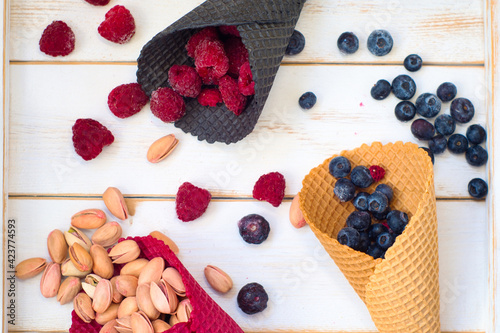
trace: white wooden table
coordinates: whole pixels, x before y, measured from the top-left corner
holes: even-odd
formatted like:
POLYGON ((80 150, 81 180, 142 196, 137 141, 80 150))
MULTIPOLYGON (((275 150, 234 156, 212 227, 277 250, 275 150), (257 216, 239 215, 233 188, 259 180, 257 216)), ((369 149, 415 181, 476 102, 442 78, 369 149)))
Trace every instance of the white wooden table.
MULTIPOLYGON (((410 53, 418 53, 424 60, 423 69, 411 75, 417 83, 418 93, 434 92, 439 84, 448 80, 457 84, 459 96, 470 98, 477 110, 473 122, 487 126, 489 159, 487 167, 471 168, 462 157, 446 152, 435 159, 435 181, 438 210, 442 331, 500 332, 499 265, 498 241, 500 215, 496 187, 494 146, 500 126, 494 115, 500 111, 499 5, 497 0, 356 1, 308 0, 296 27, 306 36, 306 47, 301 54, 285 58, 256 129, 237 145, 207 144, 152 116, 148 108, 125 121, 112 116, 107 107, 107 94, 117 85, 135 81, 136 60, 143 45, 153 36, 203 1, 199 0, 114 0, 106 7, 94 7, 81 0, 4 0, 3 76, 4 88, 4 175, 3 179, 4 231, 15 224, 15 262, 34 256, 48 257, 46 237, 52 229, 68 230, 70 215, 85 208, 106 208, 99 197, 108 186, 120 187, 133 211, 133 217, 122 224, 126 236, 142 236, 157 228, 173 238, 181 249, 180 259, 211 296, 248 332, 371 332, 376 330, 367 310, 307 226, 297 231, 288 222, 289 204, 309 170, 334 153, 374 141, 389 142, 399 140, 417 142, 410 133, 409 124, 399 122, 394 116, 395 96, 379 102, 370 97, 370 87, 379 79, 392 80, 396 75, 406 73, 401 61, 410 53), (74 152, 70 130, 76 118, 98 119, 113 132, 116 141, 94 160, 86 163, 74 152), (214 197, 205 215, 192 223, 182 223, 176 218, 174 201, 178 186, 187 180, 210 191, 214 197), (129 44, 117 45, 103 40, 96 31, 107 10, 117 4, 124 4, 134 15, 138 31, 129 44), (44 28, 55 19, 67 22, 76 34, 76 51, 64 58, 52 58, 40 52, 37 44, 44 28), (279 208, 251 199, 252 186, 261 174, 279 170, 287 178, 286 199, 279 208), (259 315, 247 316, 236 306, 236 294, 243 285, 254 280, 264 285, 270 296, 269 308, 259 315), (250 246, 241 240, 235 223, 248 213, 259 213, 271 221, 271 237, 260 246, 250 246), (224 297, 211 291, 202 274, 206 264, 218 265, 232 276, 236 287, 224 297), (155 139, 173 132, 181 143, 168 159, 154 166, 146 160, 146 150, 155 139), (371 56, 366 47, 367 35, 377 27, 389 30, 396 42, 392 52, 384 57, 371 56), (360 49, 352 56, 341 55, 336 46, 337 37, 344 31, 354 31, 360 39, 360 49), (489 179, 490 191, 487 200, 471 200, 467 192, 467 182, 474 177, 489 179), (313 91, 319 99, 315 107, 305 113, 296 102, 305 91, 313 91)), ((60 306, 55 299, 44 299, 39 292, 39 278, 15 282, 15 297, 9 297, 8 272, 3 284, 3 324, 9 331, 28 332, 50 331, 61 332, 69 330, 72 305, 60 306), (7 323, 11 299, 15 301, 15 326, 7 323)), ((9 248, 4 236, 4 265, 9 248)), ((467 126, 460 125, 456 132, 464 134, 467 126)))

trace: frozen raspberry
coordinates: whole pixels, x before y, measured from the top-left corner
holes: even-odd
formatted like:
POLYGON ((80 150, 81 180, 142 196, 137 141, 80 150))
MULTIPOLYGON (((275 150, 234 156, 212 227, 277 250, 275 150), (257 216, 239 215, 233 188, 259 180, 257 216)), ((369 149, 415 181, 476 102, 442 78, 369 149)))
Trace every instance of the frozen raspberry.
POLYGON ((222 42, 215 40, 206 39, 201 41, 196 49, 195 54, 195 65, 198 72, 204 68, 212 69, 212 73, 215 78, 220 78, 226 74, 229 68, 229 61, 225 53, 224 48, 222 42))
POLYGON ((239 90, 237 80, 230 77, 231 76, 226 75, 219 80, 219 88, 222 98, 228 109, 237 115, 240 115, 245 108, 247 99, 239 90))
POLYGON ((240 37, 240 33, 237 28, 236 26, 219 26, 219 30, 222 34, 227 35, 232 35, 238 37, 240 37))
POLYGON ((181 95, 181 96, 194 98, 198 96, 201 90, 202 82, 200 77, 194 68, 186 65, 173 65, 168 72, 168 81, 174 91, 181 95))
POLYGON ((75 46, 75 36, 72 30, 65 22, 61 21, 54 21, 46 27, 42 34, 41 38, 39 42, 39 46, 41 51, 49 55, 54 57, 59 56, 66 56, 74 50, 75 46))
POLYGON ((108 96, 108 104, 109 108, 114 115, 120 118, 127 118, 139 112, 147 103, 149 99, 138 83, 131 83, 127 84, 123 84, 116 87, 112 90, 108 96))
POLYGON ((153 114, 164 122, 173 122, 178 120, 184 116, 185 112, 185 103, 182 97, 170 88, 165 87, 161 87, 153 92, 151 96, 150 105, 151 110, 153 114))
POLYGON ((271 172, 260 177, 255 184, 253 190, 253 198, 262 201, 266 201, 273 205, 274 207, 278 207, 281 203, 284 197, 285 193, 285 188, 286 184, 283 175, 278 172, 271 172))
POLYGON ((118 5, 111 8, 105 15, 105 20, 99 25, 98 30, 99 34, 104 38, 114 43, 123 44, 127 42, 132 38, 135 33, 135 21, 129 10, 122 6, 118 5))
POLYGON ((114 142, 114 137, 108 129, 97 121, 92 119, 77 119, 72 128, 73 134, 73 143, 76 153, 82 157, 85 161, 91 160, 98 156, 101 152, 104 146, 107 146, 114 142))
POLYGON ((385 174, 385 169, 382 167, 377 165, 373 165, 369 167, 369 170, 372 177, 376 182, 379 181, 384 178, 385 174))
POLYGON ((211 198, 210 192, 204 189, 195 186, 188 182, 184 182, 179 188, 176 197, 176 211, 178 218, 184 222, 192 221, 200 217, 206 210, 210 202, 211 198))
POLYGON ((216 104, 222 103, 222 98, 220 93, 218 89, 214 88, 206 88, 202 90, 197 99, 200 105, 214 107, 218 105, 216 104))
POLYGON ((229 61, 229 65, 228 74, 230 74, 234 77, 238 76, 240 71, 240 67, 249 60, 249 56, 248 51, 240 38, 231 36, 224 41, 224 49, 229 61))
POLYGON ((197 71, 202 80, 202 83, 206 85, 218 85, 219 83, 219 78, 216 74, 213 68, 209 67, 211 68, 201 68, 197 69, 197 71))
POLYGON ((217 31, 215 27, 208 27, 199 31, 192 36, 191 37, 186 45, 186 49, 188 54, 191 58, 195 58, 195 52, 197 47, 202 40, 209 39, 214 40, 218 40, 218 35, 217 31))
POLYGON ((84 0, 87 2, 95 6, 103 6, 107 5, 110 1, 111 0, 84 0))
POLYGON ((253 76, 251 71, 249 62, 245 62, 241 67, 240 72, 238 79, 238 84, 239 90, 242 94, 246 96, 250 96, 255 94, 255 83, 253 80, 253 76))

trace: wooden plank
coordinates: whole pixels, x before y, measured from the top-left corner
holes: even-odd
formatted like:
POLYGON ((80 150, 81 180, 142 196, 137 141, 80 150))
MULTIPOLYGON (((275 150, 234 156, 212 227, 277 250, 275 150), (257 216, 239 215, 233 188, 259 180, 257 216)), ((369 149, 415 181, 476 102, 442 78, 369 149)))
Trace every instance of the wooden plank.
MULTIPOLYGON (((296 28, 306 36, 306 47, 300 55, 285 58, 284 62, 315 63, 400 63, 410 53, 420 53, 425 62, 443 64, 484 64, 484 46, 483 39, 478 37, 484 35, 483 0, 466 1, 432 0, 414 2, 404 1, 365 0, 353 2, 346 0, 333 1, 329 0, 308 0, 296 28), (388 29, 394 37, 395 45, 392 52, 384 57, 376 57, 369 53, 366 46, 366 41, 370 32, 380 28, 388 29), (359 36, 360 48, 357 53, 351 56, 345 56, 339 52, 335 42, 343 31, 353 31, 359 36)), ((11 5, 11 35, 12 55, 11 60, 20 61, 135 61, 143 45, 152 37, 203 1, 199 0, 169 1, 144 0, 139 2, 132 0, 124 0, 119 3, 130 9, 136 20, 137 33, 129 43, 122 45, 116 45, 101 38, 97 32, 97 27, 104 18, 106 11, 116 4, 112 2, 106 7, 93 7, 83 1, 47 0, 12 0, 11 5), (45 27, 54 20, 65 20, 73 29, 76 36, 76 50, 67 57, 55 59, 39 51, 38 42, 45 27)))
MULTIPOLYGON (((207 211, 201 218, 190 223, 182 223, 175 218, 174 201, 153 201, 133 200, 135 215, 128 221, 122 223, 125 235, 146 235, 155 228, 169 235, 180 247, 180 258, 193 275, 207 291, 247 332, 306 332, 376 331, 367 310, 307 226, 297 231, 287 220, 289 201, 276 208, 257 202, 212 202, 207 211), (239 288, 251 281, 263 283, 271 298, 267 311, 254 316, 246 316, 237 308, 235 298, 239 288), (241 217, 250 213, 262 214, 272 224, 269 239, 257 246, 247 245, 239 236, 236 224, 241 217), (235 286, 226 296, 214 293, 203 278, 203 268, 208 264, 218 265, 232 276, 235 286)), ((441 305, 442 331, 485 331, 487 317, 487 290, 485 282, 488 272, 487 229, 485 203, 478 201, 439 201, 438 207, 441 305)), ((17 226, 18 261, 35 256, 48 257, 46 249, 46 235, 55 228, 66 230, 69 225, 69 217, 77 211, 87 208, 105 208, 101 200, 29 200, 11 199, 9 203, 8 217, 16 220, 17 226)), ((55 299, 45 299, 39 294, 39 276, 34 279, 16 282, 17 330, 60 331, 69 329, 71 305, 60 306, 55 299)))

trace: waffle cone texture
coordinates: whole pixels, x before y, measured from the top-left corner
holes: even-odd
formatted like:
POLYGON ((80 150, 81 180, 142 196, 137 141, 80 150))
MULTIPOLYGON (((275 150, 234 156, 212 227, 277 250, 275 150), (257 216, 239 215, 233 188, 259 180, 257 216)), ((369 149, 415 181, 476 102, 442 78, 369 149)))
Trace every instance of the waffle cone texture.
POLYGON ((356 292, 366 305, 376 326, 380 332, 387 333, 440 332, 440 323, 438 247, 436 208, 432 163, 426 152, 413 143, 396 142, 383 145, 378 142, 369 145, 364 145, 351 151, 343 151, 339 154, 349 159, 353 168, 358 165, 381 165, 386 171, 385 177, 379 182, 371 185, 366 191, 371 194, 379 183, 385 183, 391 186, 395 192, 390 208, 406 212, 410 219, 403 233, 397 237, 395 242, 387 251, 384 259, 374 259, 370 256, 340 244, 337 240, 337 234, 345 225, 346 217, 356 209, 351 202, 341 202, 334 196, 333 191, 336 180, 329 172, 329 163, 333 156, 314 169, 305 177, 300 194, 300 207, 309 226, 356 292))
POLYGON ((250 98, 245 109, 238 117, 224 106, 216 107, 206 107, 199 104, 196 99, 186 99, 186 115, 175 123, 176 127, 180 128, 185 132, 197 136, 200 141, 205 140, 210 143, 221 142, 228 144, 238 142, 252 132, 259 118, 268 96, 304 3, 307 0, 207 0, 177 21, 158 34, 144 46, 138 59, 137 81, 148 95, 160 87, 168 86, 168 69, 175 64, 193 66, 193 60, 188 57, 185 46, 191 36, 202 28, 209 26, 235 25, 240 33, 242 40, 249 52, 249 60, 255 84, 255 95, 250 98))

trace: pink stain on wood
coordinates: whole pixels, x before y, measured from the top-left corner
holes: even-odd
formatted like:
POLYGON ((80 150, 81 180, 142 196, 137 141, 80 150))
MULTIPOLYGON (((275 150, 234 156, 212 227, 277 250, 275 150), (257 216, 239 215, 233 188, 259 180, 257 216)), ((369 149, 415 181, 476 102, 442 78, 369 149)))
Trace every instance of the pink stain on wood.
POLYGON ((363 107, 364 105, 361 101, 359 105, 361 107, 363 107))

